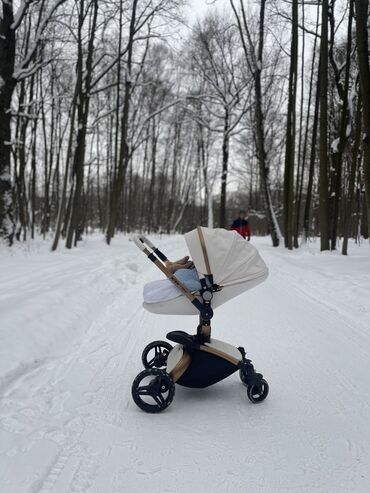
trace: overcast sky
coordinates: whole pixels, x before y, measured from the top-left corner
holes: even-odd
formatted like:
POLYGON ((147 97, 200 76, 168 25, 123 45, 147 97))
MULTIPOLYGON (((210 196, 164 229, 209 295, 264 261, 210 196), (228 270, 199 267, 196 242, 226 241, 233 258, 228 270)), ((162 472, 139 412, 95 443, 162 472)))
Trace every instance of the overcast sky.
POLYGON ((189 5, 186 10, 188 14, 189 21, 191 22, 195 21, 198 17, 202 17, 208 8, 212 8, 212 6, 216 6, 220 8, 221 7, 226 4, 229 5, 229 0, 188 0, 189 5))

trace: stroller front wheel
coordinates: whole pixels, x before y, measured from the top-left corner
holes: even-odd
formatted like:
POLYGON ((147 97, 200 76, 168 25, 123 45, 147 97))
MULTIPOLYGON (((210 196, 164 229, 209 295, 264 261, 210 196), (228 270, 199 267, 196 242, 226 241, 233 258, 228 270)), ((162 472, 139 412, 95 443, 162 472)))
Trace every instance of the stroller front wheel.
POLYGON ((247 386, 247 393, 249 400, 253 403, 257 403, 261 402, 265 400, 269 392, 269 386, 266 380, 262 379, 258 382, 247 386))
POLYGON ((153 368, 157 368, 162 369, 166 367, 168 355, 174 347, 166 341, 154 341, 146 346, 143 351, 142 356, 142 361, 143 365, 146 369, 153 368))
POLYGON ((172 402, 175 392, 175 384, 166 372, 158 369, 151 368, 142 371, 135 379, 132 385, 132 397, 137 406, 146 412, 153 413, 159 413, 168 407, 172 402))

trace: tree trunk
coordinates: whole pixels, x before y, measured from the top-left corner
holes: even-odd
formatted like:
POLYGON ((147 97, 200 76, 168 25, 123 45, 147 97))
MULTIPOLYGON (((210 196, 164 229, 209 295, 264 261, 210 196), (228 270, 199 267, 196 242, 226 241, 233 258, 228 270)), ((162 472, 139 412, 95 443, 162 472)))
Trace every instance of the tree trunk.
POLYGON ((127 139, 128 133, 128 123, 130 110, 130 106, 132 83, 131 79, 133 50, 135 30, 137 3, 138 5, 138 0, 133 0, 131 15, 127 55, 127 64, 125 78, 125 90, 121 123, 121 139, 119 156, 117 168, 117 175, 114 180, 111 195, 109 219, 108 224, 106 238, 107 243, 109 244, 115 232, 118 216, 119 205, 123 189, 124 181, 127 168, 129 155, 127 139))
POLYGON ((36 157, 37 143, 37 124, 38 120, 36 117, 33 122, 32 131, 31 156, 31 189, 30 193, 31 199, 31 238, 34 239, 35 233, 36 211, 36 177, 37 179, 36 167, 37 155, 36 157))
POLYGON ((267 220, 268 228, 272 241, 274 247, 279 246, 279 242, 281 235, 280 230, 273 207, 270 188, 269 175, 269 166, 267 162, 267 156, 265 148, 265 137, 264 120, 262 106, 262 90, 261 83, 262 61, 264 38, 264 21, 266 0, 261 0, 259 28, 259 37, 258 56, 255 71, 256 120, 257 146, 257 154, 259 161, 260 173, 267 220))
POLYGON ((268 229, 272 240, 273 246, 279 246, 279 242, 281 238, 281 233, 273 207, 270 188, 269 173, 269 168, 265 146, 265 138, 264 117, 263 113, 261 76, 264 41, 264 24, 266 0, 261 0, 260 7, 259 24, 257 57, 255 51, 255 47, 249 31, 243 1, 240 0, 240 7, 242 15, 243 25, 234 5, 233 0, 229 0, 235 15, 241 40, 247 63, 252 73, 254 81, 255 104, 254 109, 256 152, 259 165, 260 179, 268 229), (249 50, 244 36, 243 27, 248 40, 249 50))
POLYGON ((229 115, 228 108, 225 106, 224 123, 223 141, 222 150, 222 163, 221 186, 220 204, 219 223, 219 228, 226 228, 226 198, 227 178, 228 170, 229 148, 229 115))
POLYGON ((13 6, 12 2, 2 0, 2 17, 0 14, 0 237, 6 240, 10 246, 13 242, 14 232, 13 199, 11 179, 11 116, 10 111, 12 97, 16 82, 13 77, 15 58, 15 32, 11 27, 14 21, 13 6))
POLYGON ((298 58, 298 0, 292 0, 292 31, 290 61, 290 67, 288 97, 287 124, 285 160, 284 183, 284 240, 285 246, 289 249, 293 249, 293 209, 294 189, 293 180, 294 176, 295 160, 296 121, 296 106, 297 84, 298 58))
POLYGON ((45 110, 44 97, 42 85, 42 77, 40 77, 40 94, 41 100, 40 105, 42 129, 44 144, 44 200, 43 215, 41 223, 41 233, 44 237, 49 230, 50 222, 50 186, 52 163, 52 153, 54 138, 54 105, 53 90, 54 82, 52 77, 51 83, 52 103, 52 109, 50 119, 50 145, 48 151, 48 138, 46 128, 47 122, 47 118, 45 110))
POLYGON ((90 30, 90 36, 88 44, 86 64, 85 70, 83 70, 83 57, 82 34, 84 19, 86 14, 83 10, 83 2, 81 2, 79 29, 79 41, 78 70, 79 88, 77 102, 77 117, 78 125, 76 141, 76 146, 73 161, 73 171, 75 178, 75 186, 69 227, 66 242, 66 248, 72 248, 72 240, 75 247, 80 239, 83 232, 83 221, 84 213, 82 192, 84 181, 84 167, 86 144, 86 135, 90 101, 90 89, 93 65, 94 43, 98 12, 98 0, 93 0, 93 8, 91 25, 90 30))
POLYGON ((363 142, 364 152, 364 170, 365 186, 367 209, 367 217, 368 231, 370 235, 370 78, 369 55, 368 30, 369 4, 369 0, 355 0, 356 20, 356 30, 357 46, 359 65, 360 85, 362 104, 363 125, 365 132, 365 137, 363 142))
MULTIPOLYGON (((314 174, 315 170, 316 150, 317 139, 319 119, 320 93, 320 70, 319 70, 316 93, 313 125, 312 132, 311 144, 310 161, 308 182, 306 194, 306 198, 303 221, 304 238, 306 242, 309 236, 310 217, 312 198, 312 194, 314 174)), ((320 65, 320 59, 319 61, 319 67, 320 65)))
MULTIPOLYGON (((334 192, 332 214, 331 241, 331 249, 336 250, 337 233, 339 214, 339 206, 342 187, 342 170, 343 154, 345 150, 348 137, 347 132, 347 127, 349 123, 348 104, 348 96, 350 80, 351 53, 352 49, 352 30, 353 8, 353 0, 350 0, 349 7, 348 27, 347 31, 346 64, 344 85, 341 84, 338 76, 336 77, 338 93, 342 103, 340 119, 339 134, 338 138, 339 142, 337 148, 333 150, 332 162, 332 166, 334 170, 334 192)), ((334 12, 331 13, 332 38, 331 49, 329 55, 334 70, 337 71, 336 63, 333 55, 334 33, 334 12)))
MULTIPOLYGON (((72 153, 72 149, 74 137, 75 117, 77 106, 76 102, 78 93, 78 81, 76 81, 75 90, 72 102, 70 113, 71 113, 70 120, 70 127, 67 150, 66 154, 65 167, 62 189, 61 197, 58 211, 57 220, 54 238, 52 246, 52 251, 55 251, 57 249, 61 233, 62 233, 63 218, 65 217, 65 210, 67 202, 67 195, 68 179, 70 171, 70 165, 72 153)), ((64 227, 65 229, 66 223, 64 227)))
POLYGON ((362 114, 361 109, 361 101, 359 98, 357 110, 355 128, 355 136, 351 156, 351 161, 350 174, 348 188, 348 195, 344 198, 345 200, 343 228, 343 234, 342 255, 348 255, 348 242, 354 199, 355 185, 356 173, 358 166, 361 137, 362 124, 361 123, 362 114))
MULTIPOLYGON (((306 148, 308 132, 308 128, 303 126, 304 106, 305 78, 305 64, 301 62, 300 80, 301 78, 300 107, 299 136, 298 144, 297 165, 295 195, 295 199, 293 209, 293 244, 294 248, 299 248, 299 235, 303 184, 306 160, 306 148)), ((301 59, 305 60, 305 33, 304 29, 305 23, 305 7, 302 3, 302 38, 301 59)), ((310 85, 306 117, 309 122, 312 88, 310 85)))
POLYGON ((328 177, 328 105, 327 97, 328 89, 328 0, 323 0, 322 7, 322 21, 320 51, 320 175, 319 179, 320 205, 320 247, 321 251, 325 250, 329 250, 329 216, 328 177))
MULTIPOLYGON (((16 139, 20 144, 18 155, 18 159, 14 161, 15 170, 17 170, 17 163, 19 164, 18 169, 18 173, 16 173, 16 192, 18 205, 17 224, 15 236, 18 241, 21 239, 22 232, 23 230, 23 238, 25 241, 28 224, 28 211, 27 204, 26 181, 25 175, 27 162, 26 151, 26 138, 29 121, 28 117, 24 115, 24 109, 26 106, 26 96, 25 83, 23 80, 20 85, 16 134, 16 139)), ((30 100, 32 100, 33 96, 31 93, 30 100)))

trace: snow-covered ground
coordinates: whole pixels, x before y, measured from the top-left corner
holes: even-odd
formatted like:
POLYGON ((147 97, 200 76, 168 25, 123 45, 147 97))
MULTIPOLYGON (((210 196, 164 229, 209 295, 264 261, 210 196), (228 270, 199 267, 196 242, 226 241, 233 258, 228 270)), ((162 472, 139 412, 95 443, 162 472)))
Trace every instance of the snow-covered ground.
MULTIPOLYGON (((163 493, 221 493, 296 492, 369 493, 370 483, 370 247, 352 245, 348 258, 335 253, 318 254, 318 245, 292 252, 272 248, 268 239, 253 239, 270 269, 270 276, 264 284, 217 309, 213 323, 213 336, 245 347, 257 370, 263 373, 270 385, 270 395, 262 405, 251 405, 237 374, 206 390, 190 390, 178 386, 173 404, 160 415, 148 415, 138 409, 130 397, 131 382, 141 369, 141 351, 149 341, 163 338, 167 331, 176 329, 193 331, 198 323, 196 317, 155 316, 141 309, 142 284, 158 277, 158 272, 127 238, 117 238, 110 248, 98 237, 92 236, 77 250, 52 253, 42 244, 9 252, 0 249, 0 493, 7 493, 163 493)), ((157 240, 163 249, 175 258, 186 252, 184 241, 180 236, 157 240)))

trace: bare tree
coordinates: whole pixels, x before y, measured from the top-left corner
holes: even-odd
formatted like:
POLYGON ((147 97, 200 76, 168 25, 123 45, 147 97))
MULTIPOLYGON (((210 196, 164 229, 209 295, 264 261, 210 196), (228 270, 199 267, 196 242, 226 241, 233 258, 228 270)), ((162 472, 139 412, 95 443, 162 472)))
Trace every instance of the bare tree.
POLYGON ((94 45, 96 30, 98 11, 98 0, 93 0, 85 6, 85 0, 79 0, 78 42, 78 54, 76 71, 77 73, 76 92, 77 96, 76 102, 77 106, 77 127, 76 142, 73 159, 72 170, 74 181, 71 213, 66 241, 67 248, 71 248, 74 241, 74 247, 81 237, 83 230, 83 223, 82 216, 83 212, 82 193, 84 181, 84 172, 87 124, 89 113, 91 85, 94 55, 94 45), (84 60, 83 51, 82 32, 86 16, 88 18, 89 30, 88 35, 86 60, 84 60))
POLYGON ((17 33, 24 22, 30 7, 34 2, 30 0, 21 3, 18 9, 14 14, 13 1, 1 0, 2 8, 2 15, 0 15, 0 236, 6 239, 11 244, 13 240, 14 232, 13 201, 10 169, 11 163, 11 148, 12 144, 11 129, 11 104, 14 90, 18 82, 32 75, 42 66, 43 62, 37 57, 42 40, 42 35, 56 11, 66 0, 55 0, 48 9, 43 1, 38 6, 38 18, 32 42, 28 43, 26 52, 22 54, 16 65, 17 33))
POLYGON ((357 48, 359 65, 360 87, 361 92, 363 125, 365 136, 363 143, 364 151, 364 168, 365 184, 367 208, 367 213, 368 233, 370 236, 370 77, 369 54, 368 28, 369 8, 369 0, 355 0, 356 24, 356 30, 357 48))
POLYGON ((291 38, 290 67, 288 93, 288 108, 287 113, 286 136, 285 166, 284 177, 284 236, 285 246, 291 250, 293 247, 293 216, 294 178, 296 147, 296 110, 297 88, 298 62, 298 0, 292 0, 292 33, 291 38))
POLYGON ((261 186, 265 203, 265 208, 268 227, 272 240, 273 246, 278 246, 281 238, 281 234, 272 201, 270 182, 270 172, 265 143, 266 134, 264 121, 263 104, 262 76, 263 66, 264 39, 265 29, 265 14, 266 0, 261 0, 260 7, 258 29, 258 42, 256 51, 252 38, 249 25, 244 7, 243 1, 240 0, 240 12, 238 12, 234 4, 233 0, 230 0, 231 5, 236 19, 244 53, 249 70, 253 77, 254 85, 254 112, 256 148, 259 165, 261 181, 261 186))
POLYGON ((320 186, 320 246, 321 250, 329 250, 329 207, 328 184, 328 10, 329 12, 328 0, 323 0, 322 7, 322 20, 321 31, 320 54, 320 176, 319 180, 320 186))
POLYGON ((331 218, 332 219, 331 232, 331 250, 336 249, 338 226, 339 209, 342 186, 342 168, 343 156, 347 142, 351 132, 350 117, 348 108, 349 104, 348 100, 349 96, 351 59, 352 53, 352 26, 354 7, 354 0, 349 0, 349 7, 347 33, 345 59, 340 69, 338 66, 337 61, 334 55, 334 45, 335 25, 334 8, 335 2, 333 1, 330 13, 331 37, 331 41, 329 53, 329 58, 334 74, 335 83, 341 103, 341 110, 339 118, 339 131, 337 137, 332 145, 332 167, 334 171, 333 184, 333 202, 331 218), (344 81, 342 83, 340 75, 344 65, 345 69, 344 81))
POLYGON ((250 108, 250 101, 248 88, 250 84, 250 79, 243 76, 244 60, 239 56, 238 35, 236 30, 228 19, 222 19, 219 13, 213 13, 204 19, 202 24, 197 26, 191 56, 192 68, 196 75, 200 77, 201 81, 200 87, 204 94, 192 92, 191 95, 194 99, 194 108, 191 112, 192 116, 200 126, 219 134, 221 138, 222 162, 219 217, 218 223, 220 227, 226 227, 226 215, 227 181, 229 169, 230 139, 238 130, 238 126, 250 108), (211 123, 204 118, 204 113, 213 115, 213 122, 211 123))

